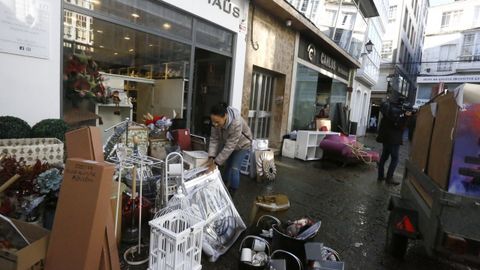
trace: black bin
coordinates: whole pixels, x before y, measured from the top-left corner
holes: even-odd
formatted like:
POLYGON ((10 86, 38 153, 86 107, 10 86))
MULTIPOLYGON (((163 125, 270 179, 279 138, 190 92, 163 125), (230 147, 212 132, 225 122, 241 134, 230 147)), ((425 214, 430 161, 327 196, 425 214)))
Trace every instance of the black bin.
MULTIPOLYGON (((300 240, 287 235, 283 233, 279 230, 279 224, 275 224, 272 226, 273 230, 272 249, 275 250, 279 249, 287 251, 293 254, 298 257, 302 264, 305 265, 306 263, 305 243, 314 241, 315 235, 314 235, 309 238, 304 240, 300 240)), ((294 269, 298 267, 294 261, 287 261, 287 269, 294 269)))

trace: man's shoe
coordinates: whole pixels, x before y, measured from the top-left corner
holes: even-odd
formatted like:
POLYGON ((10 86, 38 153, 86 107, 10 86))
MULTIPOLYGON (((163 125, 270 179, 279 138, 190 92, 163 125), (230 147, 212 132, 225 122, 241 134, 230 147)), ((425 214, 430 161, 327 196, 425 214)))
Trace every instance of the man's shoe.
POLYGON ((379 182, 385 181, 385 178, 383 177, 378 177, 377 180, 379 182))
POLYGON ((385 180, 387 184, 395 186, 400 184, 400 182, 395 181, 393 178, 389 177, 388 176, 385 180))

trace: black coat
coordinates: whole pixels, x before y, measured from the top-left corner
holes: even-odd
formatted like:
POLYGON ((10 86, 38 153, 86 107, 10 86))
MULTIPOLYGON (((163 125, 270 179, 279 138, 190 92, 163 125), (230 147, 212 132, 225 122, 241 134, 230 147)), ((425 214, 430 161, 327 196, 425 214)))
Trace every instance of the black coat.
POLYGON ((377 138, 377 142, 389 144, 396 144, 401 145, 403 142, 403 133, 406 123, 407 119, 400 105, 392 103, 386 102, 382 104, 382 105, 380 110, 383 116, 380 122, 378 134, 377 138))

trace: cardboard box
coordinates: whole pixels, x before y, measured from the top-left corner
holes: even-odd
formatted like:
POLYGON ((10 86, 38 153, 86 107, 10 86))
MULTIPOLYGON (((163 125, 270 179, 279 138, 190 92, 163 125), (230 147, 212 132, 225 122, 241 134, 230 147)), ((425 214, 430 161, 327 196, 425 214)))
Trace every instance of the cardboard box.
MULTIPOLYGON (((49 231, 44 229, 39 226, 16 220, 10 219, 13 224, 25 237, 30 243, 29 245, 15 252, 5 251, 0 251, 0 269, 5 270, 22 270, 29 269, 38 263, 45 259, 49 237, 49 231)), ((0 232, 1 235, 4 232, 0 232)))
MULTIPOLYGON (((437 106, 435 124, 433 128, 431 144, 429 153, 428 168, 428 174, 441 188, 446 190, 448 187, 449 173, 451 162, 455 125, 459 108, 458 107, 452 92, 448 94, 440 97, 436 100, 437 106)), ((422 125, 424 123, 416 122, 422 125)))
MULTIPOLYGON (((117 219, 117 229, 116 234, 117 244, 120 244, 121 239, 121 235, 122 213, 123 197, 122 195, 126 188, 126 184, 122 183, 120 189, 119 211, 119 213, 117 219)), ((115 225, 115 223, 116 210, 117 202, 118 182, 114 181, 112 187, 112 191, 111 195, 110 200, 112 215, 113 215, 112 219, 115 225)))
POLYGON ((431 135, 433 130, 435 119, 431 104, 430 105, 422 106, 416 115, 417 119, 416 123, 420 123, 415 127, 415 131, 410 149, 410 160, 421 170, 427 173, 428 156, 430 151, 431 141, 431 135))
POLYGON ((87 160, 103 161, 104 159, 102 141, 101 136, 100 129, 96 127, 86 127, 67 132, 65 135, 66 140, 67 158, 79 158, 87 160))
POLYGON ((205 165, 208 161, 208 153, 204 151, 183 151, 183 157, 185 162, 190 165, 190 169, 197 168, 205 165))
POLYGON ((64 178, 59 196, 55 218, 51 234, 46 263, 46 269, 57 270, 57 269, 82 270, 99 269, 100 261, 107 222, 107 218, 112 219, 111 215, 110 198, 112 190, 112 182, 114 166, 103 162, 90 161, 76 158, 67 159, 64 178))
POLYGON ((117 243, 115 240, 114 231, 113 214, 109 211, 107 218, 106 226, 104 236, 102 247, 102 252, 100 255, 100 261, 99 270, 120 270, 119 256, 118 251, 117 243))

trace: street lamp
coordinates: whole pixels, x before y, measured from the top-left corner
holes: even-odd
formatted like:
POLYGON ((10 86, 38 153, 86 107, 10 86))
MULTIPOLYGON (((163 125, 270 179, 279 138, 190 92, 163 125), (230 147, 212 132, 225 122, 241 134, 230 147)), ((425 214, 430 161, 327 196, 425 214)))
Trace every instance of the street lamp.
POLYGON ((365 49, 368 54, 369 54, 373 51, 373 47, 374 45, 370 39, 365 45, 365 49))

